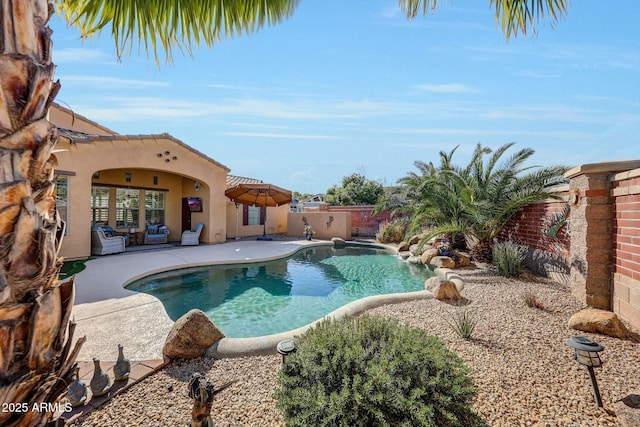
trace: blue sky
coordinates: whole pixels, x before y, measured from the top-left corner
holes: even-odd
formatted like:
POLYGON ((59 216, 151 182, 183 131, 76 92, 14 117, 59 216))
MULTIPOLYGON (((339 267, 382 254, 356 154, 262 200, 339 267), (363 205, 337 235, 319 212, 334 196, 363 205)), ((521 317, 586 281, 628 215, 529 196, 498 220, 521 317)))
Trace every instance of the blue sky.
POLYGON ((640 159, 640 1, 622 0, 606 4, 596 1, 572 0, 567 16, 554 27, 544 22, 536 34, 505 40, 487 0, 441 2, 436 13, 407 22, 394 0, 303 0, 292 18, 253 34, 222 41, 211 49, 196 49, 193 58, 174 52, 174 63, 157 68, 152 58, 136 50, 118 63, 111 38, 105 33, 98 40, 81 41, 76 30, 68 28, 57 16, 51 19, 54 44, 53 59, 62 87, 56 101, 122 134, 169 133, 230 168, 232 174, 256 178, 302 193, 321 193, 355 171, 390 186, 414 169, 414 160, 439 162, 438 153, 460 145, 453 161, 465 165, 477 143, 494 148, 516 141, 515 148, 535 148, 532 165, 564 164, 569 166, 606 161, 640 159))

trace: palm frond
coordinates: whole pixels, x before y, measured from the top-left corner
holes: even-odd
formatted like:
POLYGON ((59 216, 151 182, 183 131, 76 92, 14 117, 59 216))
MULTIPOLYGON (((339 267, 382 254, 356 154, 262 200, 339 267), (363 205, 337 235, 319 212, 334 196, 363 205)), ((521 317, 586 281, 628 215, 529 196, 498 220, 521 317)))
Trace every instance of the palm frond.
POLYGON ((300 0, 277 0, 263 1, 237 0, 233 2, 221 0, 192 0, 188 2, 177 0, 55 0, 56 8, 70 25, 77 27, 83 36, 89 38, 99 35, 103 30, 109 28, 115 44, 118 57, 130 54, 135 40, 139 43, 138 47, 153 55, 157 64, 163 51, 166 62, 171 62, 173 49, 177 48, 184 53, 191 54, 192 48, 204 43, 209 48, 222 39, 256 31, 266 25, 272 25, 290 16, 296 8, 300 0))
MULTIPOLYGON (((490 7, 495 9, 495 21, 500 24, 502 30, 507 40, 512 36, 525 35, 529 32, 536 33, 536 27, 547 17, 553 26, 566 14, 569 4, 569 0, 490 0, 490 7)), ((435 11, 439 2, 435 0, 399 0, 399 4, 401 9, 406 15, 408 19, 413 19, 419 14, 426 15, 435 11)))

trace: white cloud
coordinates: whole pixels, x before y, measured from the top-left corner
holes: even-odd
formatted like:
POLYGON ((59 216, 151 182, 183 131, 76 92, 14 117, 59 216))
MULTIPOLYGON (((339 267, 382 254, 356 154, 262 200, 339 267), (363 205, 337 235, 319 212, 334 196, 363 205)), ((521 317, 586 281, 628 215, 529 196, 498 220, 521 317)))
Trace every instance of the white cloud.
POLYGON ((273 133, 261 132, 219 132, 218 135, 234 136, 256 138, 265 138, 290 139, 294 139, 298 140, 302 139, 313 140, 320 140, 341 139, 345 139, 341 137, 326 135, 320 135, 298 134, 273 133))
POLYGON ((448 84, 422 84, 414 86, 417 90, 435 93, 476 93, 480 91, 464 84, 456 83, 450 83, 448 84))
POLYGON ((90 48, 66 48, 61 50, 53 49, 52 59, 55 64, 74 63, 105 64, 113 64, 113 57, 98 49, 90 48))
POLYGON ((114 89, 118 88, 123 89, 138 89, 158 87, 169 87, 169 82, 155 82, 143 80, 131 79, 125 79, 107 76, 70 75, 64 75, 59 77, 65 86, 86 86, 95 89, 114 89))

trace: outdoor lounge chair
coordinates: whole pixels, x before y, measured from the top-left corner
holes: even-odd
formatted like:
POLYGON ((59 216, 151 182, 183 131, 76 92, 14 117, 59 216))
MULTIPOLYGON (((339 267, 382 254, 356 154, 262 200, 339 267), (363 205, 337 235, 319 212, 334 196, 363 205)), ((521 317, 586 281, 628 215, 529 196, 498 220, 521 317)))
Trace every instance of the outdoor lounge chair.
POLYGON ((129 246, 129 234, 125 232, 119 232, 115 230, 110 226, 104 226, 102 227, 101 227, 107 237, 120 236, 124 237, 125 241, 125 246, 129 246))
POLYGON ((168 242, 168 237, 169 231, 166 226, 160 225, 148 225, 145 231, 144 236, 144 244, 160 244, 168 242))
POLYGON ((199 237, 203 228, 203 223, 198 223, 193 231, 185 230, 182 234, 181 245, 199 245, 199 237))
POLYGON ((92 227, 91 234, 91 255, 104 255, 125 252, 125 238, 122 236, 117 236, 107 237, 104 231, 101 227, 92 227))

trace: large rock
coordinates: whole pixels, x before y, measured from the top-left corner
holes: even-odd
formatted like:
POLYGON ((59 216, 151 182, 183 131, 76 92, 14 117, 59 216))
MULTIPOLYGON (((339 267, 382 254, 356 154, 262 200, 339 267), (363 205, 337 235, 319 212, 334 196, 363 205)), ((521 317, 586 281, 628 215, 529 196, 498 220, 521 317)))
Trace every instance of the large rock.
POLYGON ((331 240, 335 248, 343 248, 346 246, 346 242, 344 239, 337 237, 333 237, 331 240))
POLYGON ((437 268, 439 267, 446 268, 455 268, 455 262, 450 257, 442 256, 435 256, 430 260, 429 265, 431 265, 437 268))
POLYGON ((424 251, 421 256, 421 260, 423 264, 428 265, 433 258, 439 255, 439 253, 437 249, 433 248, 429 248, 424 251))
POLYGON ((172 359, 180 358, 189 359, 202 357, 210 346, 225 336, 201 310, 193 309, 177 320, 168 335, 163 350, 163 354, 172 359))
POLYGON ((421 264, 421 262, 420 257, 411 255, 406 259, 407 261, 408 262, 412 264, 421 264))
POLYGON ((455 268, 458 268, 467 267, 471 264, 471 260, 470 255, 469 255, 465 253, 459 252, 456 251, 453 257, 455 264, 455 268))
POLYGON ((400 252, 408 252, 410 247, 410 243, 407 241, 401 241, 403 242, 399 243, 398 250, 400 252))
POLYGON ((425 283, 425 290, 431 291, 435 298, 439 300, 458 300, 462 298, 454 282, 441 277, 433 277, 428 279, 425 283))
POLYGON ((630 336, 629 330, 626 327, 619 319, 615 313, 603 310, 591 308, 587 308, 575 314, 569 319, 568 324, 570 328, 582 331, 602 334, 618 338, 626 338, 630 336))
POLYGON ((422 248, 420 248, 418 244, 412 244, 409 248, 410 253, 415 256, 419 256, 422 252, 422 248))

